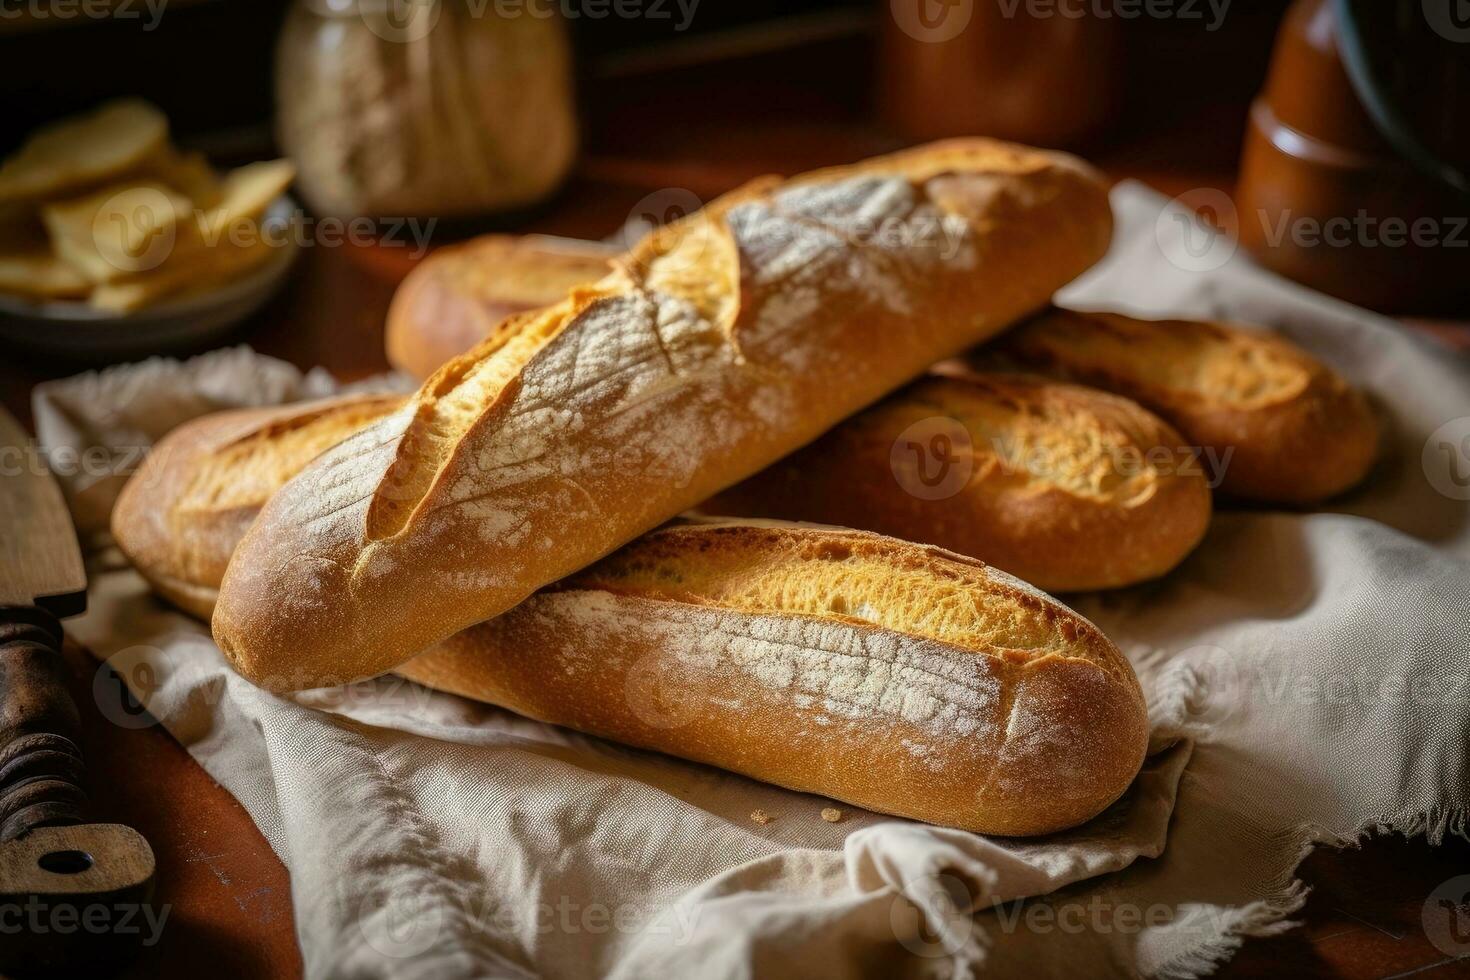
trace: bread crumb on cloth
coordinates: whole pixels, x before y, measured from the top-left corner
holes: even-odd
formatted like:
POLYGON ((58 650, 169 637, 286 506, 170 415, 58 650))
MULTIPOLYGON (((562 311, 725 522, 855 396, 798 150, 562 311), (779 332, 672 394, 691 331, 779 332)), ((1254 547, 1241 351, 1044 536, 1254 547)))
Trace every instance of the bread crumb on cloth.
POLYGON ((754 809, 750 815, 750 819, 757 824, 763 826, 769 823, 773 818, 761 809, 754 809))
POLYGON ((831 807, 821 809, 821 818, 825 821, 832 824, 840 822, 843 817, 843 812, 839 809, 831 807))

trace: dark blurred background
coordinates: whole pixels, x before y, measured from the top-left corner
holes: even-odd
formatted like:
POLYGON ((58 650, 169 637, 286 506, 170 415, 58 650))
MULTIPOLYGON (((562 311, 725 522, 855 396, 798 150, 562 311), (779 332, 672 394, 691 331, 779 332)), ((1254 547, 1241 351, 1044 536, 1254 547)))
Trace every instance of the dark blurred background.
POLYGON ((1199 0, 0 0, 0 61, 7 79, 0 152, 10 150, 38 125, 121 95, 143 96, 166 112, 176 141, 224 166, 282 153, 297 163, 297 196, 316 213, 437 216, 436 243, 487 230, 534 230, 596 238, 612 233, 648 188, 682 188, 705 200, 755 175, 845 162, 904 145, 950 135, 987 135, 1078 151, 1116 178, 1138 178, 1171 197, 1223 192, 1233 198, 1242 246, 1261 264, 1309 286, 1384 312, 1461 316, 1470 310, 1470 233, 1460 227, 1470 187, 1470 24, 1457 21, 1454 0, 1199 0), (546 185, 507 202, 453 197, 485 155, 453 156, 477 142, 518 159, 512 176, 546 185), (394 43, 373 19, 417 5, 436 4, 434 36, 416 43, 394 43), (1310 228, 1369 214, 1341 247, 1266 240, 1272 227, 1310 228), (1426 220, 1451 247, 1382 246, 1377 222, 1426 220), (531 31, 496 12, 537 2, 563 11, 561 27, 531 31), (558 51, 564 36, 571 50, 571 97, 558 51), (352 193, 352 181, 379 184, 378 193, 352 193), (413 116, 424 105, 435 117, 420 127, 413 116), (564 134, 579 134, 574 164, 564 134), (387 193, 400 173, 408 194, 387 193), (932 27, 962 22, 954 37, 932 27))
MULTIPOLYGON (((872 117, 879 33, 889 13, 881 0, 699 0, 685 30, 677 3, 667 0, 668 18, 581 16, 568 22, 575 48, 584 130, 592 148, 615 147, 642 135, 599 126, 601 106, 654 96, 660 106, 682 107, 688 114, 678 120, 650 119, 650 126, 676 139, 680 127, 732 108, 717 99, 740 101, 750 114, 827 124, 872 117), (699 87, 681 89, 676 66, 702 67, 699 87), (725 62, 732 77, 727 87, 708 77, 708 65, 725 62), (806 52, 799 59, 781 55, 794 49, 806 52)), ((251 154, 269 152, 274 47, 291 0, 169 0, 156 18, 142 0, 110 0, 118 20, 34 15, 27 0, 0 0, 0 63, 5 66, 6 101, 0 147, 8 151, 37 125, 123 93, 142 95, 165 110, 182 142, 251 154)), ((1123 46, 1118 58, 1123 105, 1113 124, 1080 144, 1084 150, 1187 124, 1198 134, 1200 143, 1174 149, 1205 161, 1238 152, 1249 102, 1261 83, 1286 0, 1251 0, 1233 4, 1215 31, 1196 19, 1142 17, 1117 23, 1123 46)))

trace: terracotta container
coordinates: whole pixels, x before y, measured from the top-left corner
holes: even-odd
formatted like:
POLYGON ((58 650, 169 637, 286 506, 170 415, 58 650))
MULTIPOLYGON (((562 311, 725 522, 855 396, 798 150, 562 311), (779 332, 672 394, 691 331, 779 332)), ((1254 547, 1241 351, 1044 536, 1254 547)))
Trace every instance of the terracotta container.
MULTIPOLYGON (((1330 0, 1299 0, 1290 9, 1279 34, 1266 87, 1253 106, 1245 142, 1237 197, 1241 242, 1260 263, 1285 276, 1358 304, 1388 311, 1431 310, 1465 287, 1470 259, 1470 230, 1458 225, 1466 203, 1403 161, 1377 130, 1353 88, 1338 52, 1338 24, 1330 0)), ((1402 52, 1406 70, 1413 70, 1410 50, 1402 52)))
POLYGON ((1082 16, 1006 16, 1006 5, 986 2, 946 3, 933 0, 884 0, 877 105, 885 122, 908 138, 922 140, 965 135, 985 135, 1045 146, 1075 145, 1101 129, 1111 118, 1120 99, 1119 42, 1117 18, 1101 18, 1085 12, 1082 16))

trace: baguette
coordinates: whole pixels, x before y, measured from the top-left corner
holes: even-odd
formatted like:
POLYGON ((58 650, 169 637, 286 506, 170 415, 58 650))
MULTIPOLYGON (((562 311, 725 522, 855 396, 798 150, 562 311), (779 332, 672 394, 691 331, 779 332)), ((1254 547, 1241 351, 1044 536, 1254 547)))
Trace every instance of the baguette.
POLYGON ((391 365, 417 379, 425 379, 446 362, 474 347, 511 315, 557 303, 576 287, 591 285, 606 276, 616 249, 597 243, 542 236, 487 235, 460 245, 439 249, 412 270, 395 292, 386 320, 386 354, 391 365))
POLYGON ((947 142, 783 182, 761 180, 645 237, 605 279, 546 310, 523 315, 430 378, 405 407, 328 451, 271 498, 229 562, 212 622, 217 643, 247 680, 292 676, 303 685, 380 674, 465 627, 493 616, 798 447, 938 360, 984 339, 1044 304, 1053 291, 1095 262, 1106 250, 1111 224, 1105 188, 1096 174, 1072 158, 981 140, 947 142))
POLYGON ((281 407, 242 409, 213 413, 176 428, 155 445, 141 467, 124 486, 112 511, 111 526, 115 542, 157 593, 188 612, 207 620, 211 615, 229 558, 267 498, 318 454, 399 407, 405 399, 398 396, 349 396, 281 407))
POLYGON ((1161 416, 1217 461, 1221 490, 1241 498, 1305 506, 1334 496, 1361 482, 1371 467, 1377 451, 1378 427, 1366 397, 1329 368, 1286 340, 1221 323, 1177 320, 1151 321, 1110 313, 1084 313, 1055 309, 1022 325, 971 358, 970 364, 981 369, 1008 364, 1108 390, 1133 399, 1161 416))
POLYGON ((1121 795, 1140 769, 1147 745, 1147 708, 1128 661, 1093 624, 1029 586, 971 559, 863 532, 749 521, 667 527, 650 533, 588 569, 538 593, 499 618, 472 628, 398 668, 399 674, 433 687, 499 705, 529 717, 734 771, 767 782, 885 813, 983 833, 1028 836, 1058 831, 1091 819, 1121 795))
POLYGON ((701 505, 708 514, 780 518, 862 528, 976 557, 1050 592, 1115 588, 1161 576, 1180 562, 1201 541, 1211 518, 1211 494, 1202 468, 1174 429, 1131 401, 1086 388, 1018 375, 975 374, 922 379, 836 428, 812 444, 701 505))

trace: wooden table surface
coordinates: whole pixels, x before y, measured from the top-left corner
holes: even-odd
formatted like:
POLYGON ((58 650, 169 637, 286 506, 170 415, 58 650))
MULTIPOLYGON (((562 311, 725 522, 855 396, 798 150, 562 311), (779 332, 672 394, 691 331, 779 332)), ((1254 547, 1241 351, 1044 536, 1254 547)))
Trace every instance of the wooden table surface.
MULTIPOLYGON (((130 823, 148 836, 158 856, 158 900, 172 906, 164 939, 125 972, 136 977, 249 976, 289 977, 300 974, 288 875, 244 810, 159 727, 125 731, 102 718, 91 691, 97 667, 83 651, 68 650, 85 719, 85 749, 93 775, 95 816, 130 823)), ((754 120, 748 107, 765 104, 748 68, 741 80, 739 127, 719 110, 722 89, 718 80, 699 89, 700 109, 692 110, 677 87, 623 90, 625 100, 662 100, 665 108, 618 116, 589 106, 591 150, 554 203, 511 224, 514 229, 598 238, 616 230, 643 195, 661 188, 682 187, 705 199, 751 176, 853 159, 896 146, 898 140, 853 117, 851 106, 818 85, 754 120), (672 115, 683 121, 673 129, 647 121, 672 115)), ((1247 943, 1221 975, 1254 976, 1285 972, 1358 978, 1416 975, 1431 977, 1470 976, 1470 961, 1452 961, 1426 939, 1420 919, 1427 896, 1446 878, 1470 871, 1470 846, 1459 840, 1434 849, 1419 841, 1377 839, 1349 852, 1317 851, 1303 863, 1301 875, 1313 889, 1296 931, 1247 943)), ((304 367, 322 365, 348 379, 383 370, 382 319, 394 287, 415 261, 408 247, 309 247, 287 291, 242 329, 239 340, 304 367)), ((1115 176, 1138 177, 1171 196, 1198 187, 1230 188, 1244 109, 1238 100, 1170 114, 1101 150, 1096 159, 1115 176)), ((39 380, 73 373, 77 366, 6 358, 0 366, 5 405, 28 419, 29 388, 39 380)), ((1470 326, 1441 321, 1416 324, 1457 346, 1470 348, 1470 326)))

